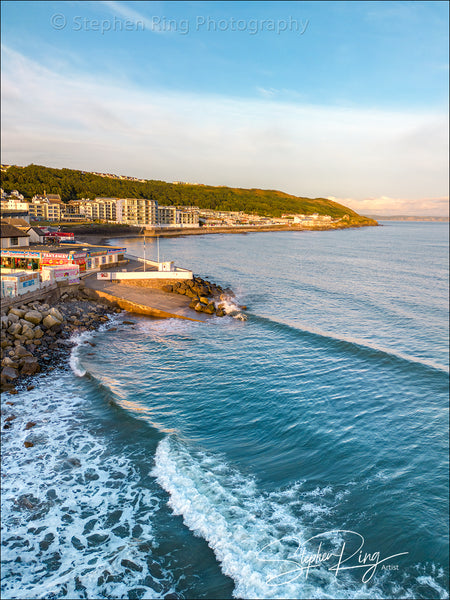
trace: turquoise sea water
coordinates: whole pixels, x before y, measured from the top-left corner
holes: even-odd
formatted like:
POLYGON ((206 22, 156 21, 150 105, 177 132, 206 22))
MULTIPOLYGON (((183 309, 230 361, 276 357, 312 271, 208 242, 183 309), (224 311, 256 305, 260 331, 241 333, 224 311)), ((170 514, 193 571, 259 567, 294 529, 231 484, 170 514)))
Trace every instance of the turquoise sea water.
MULTIPOLYGON (((443 223, 388 223, 381 227, 342 231, 212 235, 160 240, 160 255, 234 290, 247 309, 247 322, 228 317, 203 323, 133 317, 134 326, 122 325, 123 316, 116 317, 115 330, 80 335, 69 369, 41 377, 35 390, 15 397, 18 427, 3 433, 2 524, 2 589, 4 598, 448 598, 448 225, 443 223), (31 418, 39 423, 30 433, 19 426, 31 418), (32 435, 36 446, 24 450, 23 441, 32 435)), ((142 239, 126 239, 130 253, 143 256, 142 239)), ((156 255, 156 245, 147 239, 146 256, 156 255)))

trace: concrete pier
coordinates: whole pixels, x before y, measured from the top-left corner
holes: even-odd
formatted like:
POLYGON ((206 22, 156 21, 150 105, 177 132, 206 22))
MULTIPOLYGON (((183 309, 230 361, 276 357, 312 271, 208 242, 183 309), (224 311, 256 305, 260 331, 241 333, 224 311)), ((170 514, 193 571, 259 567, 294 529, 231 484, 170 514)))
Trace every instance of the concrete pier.
MULTIPOLYGON (((92 297, 104 298, 115 303, 126 311, 158 318, 175 318, 205 322, 212 316, 202 313, 198 313, 189 307, 191 298, 181 295, 168 293, 156 288, 133 285, 132 282, 122 283, 114 281, 97 279, 97 272, 84 278, 85 289, 90 291, 92 297)), ((143 264, 136 261, 130 261, 126 267, 128 271, 143 271, 143 264)))

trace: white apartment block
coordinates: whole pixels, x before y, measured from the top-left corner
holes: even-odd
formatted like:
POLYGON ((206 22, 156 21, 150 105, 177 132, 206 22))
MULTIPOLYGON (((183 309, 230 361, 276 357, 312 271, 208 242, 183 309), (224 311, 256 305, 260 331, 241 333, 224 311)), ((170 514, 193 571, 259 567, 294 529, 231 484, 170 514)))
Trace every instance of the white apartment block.
POLYGON ((153 226, 157 225, 158 215, 158 205, 156 201, 151 199, 133 198, 116 199, 116 222, 132 225, 145 226, 149 225, 153 226))
POLYGON ((117 198, 97 198, 94 200, 88 200, 80 201, 79 208, 79 213, 93 220, 97 220, 116 221, 116 204, 118 200, 117 198))
POLYGON ((3 210, 24 211, 28 211, 29 203, 24 201, 22 196, 22 199, 15 197, 9 197, 1 200, 1 209, 3 210))
POLYGON ((199 214, 197 209, 189 209, 172 206, 158 206, 158 225, 161 227, 199 227, 199 214))
POLYGON ((158 219, 157 224, 162 227, 174 226, 180 223, 180 211, 174 206, 158 206, 157 211, 158 219))
POLYGON ((63 203, 58 195, 39 196, 35 195, 32 199, 27 208, 28 208, 30 216, 40 220, 53 221, 60 221, 64 214, 65 204, 63 203))
POLYGON ((199 227, 199 214, 198 210, 180 210, 180 222, 179 220, 181 226, 194 227, 199 227))
MULTIPOLYGON (((31 216, 40 220, 59 221, 66 217, 80 216, 93 220, 99 220, 141 226, 158 227, 199 227, 199 212, 197 207, 158 206, 157 200, 137 198, 114 198, 98 197, 93 200, 86 199, 71 201, 67 204, 62 203, 58 196, 34 196, 30 205, 26 204, 31 216)), ((2 199, 2 205, 6 201, 2 199)))

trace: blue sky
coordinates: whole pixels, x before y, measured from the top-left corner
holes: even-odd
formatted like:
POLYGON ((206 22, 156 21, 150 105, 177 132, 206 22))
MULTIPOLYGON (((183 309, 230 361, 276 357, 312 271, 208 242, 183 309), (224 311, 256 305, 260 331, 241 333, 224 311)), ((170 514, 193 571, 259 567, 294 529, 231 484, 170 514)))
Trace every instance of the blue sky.
POLYGON ((193 181, 210 184, 278 189, 298 195, 336 198, 365 214, 448 214, 448 2, 11 2, 2 2, 2 162, 25 165, 31 163, 118 173, 156 179, 193 181))

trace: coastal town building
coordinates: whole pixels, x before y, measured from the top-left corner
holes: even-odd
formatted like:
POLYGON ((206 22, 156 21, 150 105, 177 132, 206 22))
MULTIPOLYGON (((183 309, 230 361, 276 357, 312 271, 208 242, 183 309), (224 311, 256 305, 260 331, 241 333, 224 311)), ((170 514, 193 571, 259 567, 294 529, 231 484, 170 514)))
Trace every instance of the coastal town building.
POLYGON ((39 289, 41 281, 40 280, 40 276, 38 272, 22 271, 16 271, 18 272, 1 273, 1 297, 6 298, 21 295, 25 293, 39 289))
POLYGON ((9 196, 1 199, 1 209, 3 210, 24 211, 28 211, 28 202, 25 202, 23 197, 20 193, 19 197, 14 195, 9 196))
POLYGON ((192 208, 191 209, 187 208, 188 209, 180 209, 180 217, 179 224, 183 227, 199 227, 199 213, 198 209, 192 208))
POLYGON ((52 248, 46 245, 16 248, 10 246, 2 248, 1 257, 1 264, 2 270, 27 270, 35 271, 40 270, 45 266, 78 265, 80 273, 88 270, 113 266, 118 266, 123 260, 127 248, 107 246, 87 246, 72 244, 67 244, 59 247, 52 248))
POLYGON ((158 206, 157 211, 157 224, 163 227, 167 226, 176 225, 179 221, 179 217, 180 213, 175 206, 158 206))
POLYGON ((333 222, 332 216, 326 215, 321 215, 314 213, 315 214, 308 215, 302 214, 298 215, 294 215, 293 219, 293 223, 298 224, 309 227, 319 227, 329 223, 333 222))
POLYGON ((18 228, 2 221, 0 225, 0 235, 1 241, 2 255, 3 257, 3 249, 9 248, 20 247, 28 247, 30 239, 29 235, 25 232, 18 228))
POLYGON ((63 203, 59 194, 45 194, 43 195, 35 195, 32 199, 28 206, 30 216, 36 220, 53 221, 57 222, 61 221, 65 211, 65 204, 63 203))
MULTIPOLYGON (((59 222, 96 221, 137 226, 151 229, 160 228, 229 227, 265 227, 281 225, 295 225, 306 228, 331 226, 341 220, 328 215, 312 214, 284 214, 280 217, 271 217, 245 213, 241 211, 220 211, 189 206, 161 206, 154 198, 131 198, 97 197, 93 200, 85 198, 64 203, 58 194, 35 195, 28 204, 17 189, 7 194, 2 189, 2 217, 20 216, 26 219, 59 222)), ((103 176, 121 179, 124 177, 104 173, 103 176)), ((175 182, 181 185, 186 182, 175 182)))
POLYGON ((152 199, 134 198, 123 198, 116 201, 116 222, 126 224, 138 226, 153 226, 157 225, 157 211, 158 205, 156 201, 152 199))
POLYGON ((28 222, 29 224, 30 220, 30 216, 28 210, 24 211, 10 210, 4 210, 2 209, 0 213, 2 219, 15 218, 20 218, 28 222))
POLYGON ((80 201, 78 205, 79 214, 81 214, 90 219, 95 220, 100 220, 114 222, 116 221, 116 204, 118 200, 117 198, 101 198, 101 197, 94 200, 88 200, 80 201))
POLYGON ((43 230, 35 226, 31 226, 25 219, 21 218, 5 218, 2 222, 7 224, 12 225, 28 235, 30 244, 42 244, 45 242, 46 232, 43 230))

